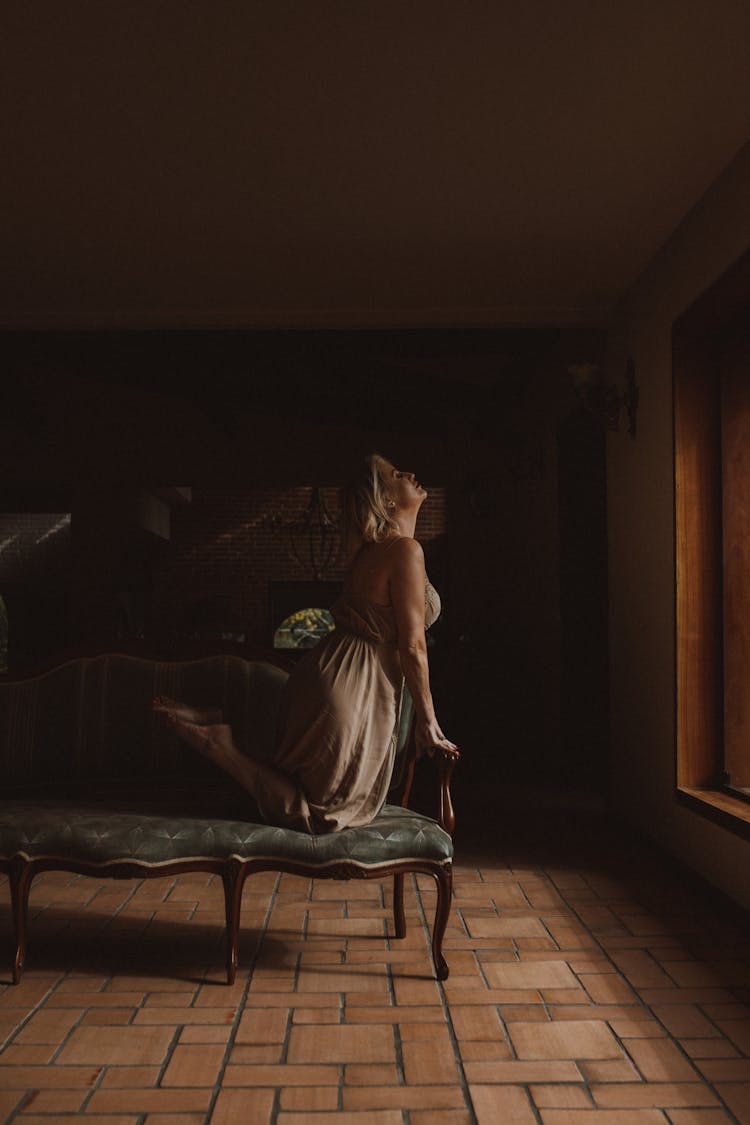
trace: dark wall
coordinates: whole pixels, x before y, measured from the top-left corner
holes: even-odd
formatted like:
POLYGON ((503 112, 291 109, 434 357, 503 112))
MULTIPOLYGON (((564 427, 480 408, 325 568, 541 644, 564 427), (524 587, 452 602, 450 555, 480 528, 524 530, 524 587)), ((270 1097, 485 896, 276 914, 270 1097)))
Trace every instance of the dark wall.
MULTIPOLYGON (((445 489, 446 532, 428 544, 429 573, 443 595, 444 615, 435 630, 431 662, 441 721, 450 735, 463 744, 489 784, 520 777, 549 780, 596 772, 606 737, 606 719, 595 714, 584 752, 571 768, 570 748, 577 739, 564 670, 575 652, 592 668, 591 691, 606 694, 606 656, 599 631, 581 624, 587 616, 601 617, 605 587, 575 610, 576 592, 568 574, 577 550, 599 574, 606 570, 604 526, 582 526, 570 497, 587 475, 603 481, 601 449, 572 439, 577 485, 571 476, 571 439, 561 438, 578 409, 565 377, 567 363, 598 357, 602 338, 590 329, 550 328, 490 330, 179 332, 8 335, 1 340, 8 379, 8 411, 0 416, 0 449, 4 458, 0 511, 23 511, 24 497, 66 496, 72 516, 71 640, 115 640, 136 622, 175 619, 180 595, 162 582, 176 565, 178 544, 138 529, 133 514, 139 491, 163 485, 190 485, 200 497, 339 485, 358 456, 374 448, 445 489), (133 592, 124 609, 120 593, 133 592)), ((176 530, 188 519, 188 509, 172 513, 176 530)), ((243 559, 231 559, 232 583, 243 559)))
POLYGON ((590 414, 580 410, 571 414, 560 426, 558 437, 558 476, 560 519, 560 604, 562 635, 561 666, 561 704, 563 764, 561 774, 596 789, 605 786, 609 760, 601 737, 609 722, 608 673, 607 548, 605 439, 601 423, 590 414))
POLYGON ((69 643, 69 621, 71 590, 71 517, 69 512, 26 511, 0 513, 0 595, 3 599, 8 620, 7 647, 2 664, 12 668, 32 667, 42 661, 51 648, 63 651, 69 643))

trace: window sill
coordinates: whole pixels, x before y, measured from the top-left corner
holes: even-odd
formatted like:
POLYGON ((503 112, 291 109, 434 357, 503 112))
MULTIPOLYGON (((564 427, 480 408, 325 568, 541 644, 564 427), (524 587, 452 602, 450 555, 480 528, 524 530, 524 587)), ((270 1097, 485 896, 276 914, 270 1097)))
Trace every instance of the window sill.
POLYGON ((745 838, 750 839, 750 803, 744 801, 718 790, 678 787, 678 798, 681 803, 725 828, 745 838))

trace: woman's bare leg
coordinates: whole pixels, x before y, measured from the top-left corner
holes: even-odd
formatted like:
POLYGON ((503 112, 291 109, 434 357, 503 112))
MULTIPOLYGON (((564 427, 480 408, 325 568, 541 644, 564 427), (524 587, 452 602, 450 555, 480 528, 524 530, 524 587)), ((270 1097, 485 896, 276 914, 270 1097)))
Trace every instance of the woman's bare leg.
POLYGON ((183 721, 199 725, 218 724, 223 722, 223 714, 220 708, 197 708, 164 695, 154 697, 152 704, 152 710, 174 716, 183 721))
POLYGON ((204 725, 183 720, 167 712, 171 725, 182 738, 230 776, 254 798, 263 816, 269 824, 283 825, 309 833, 315 833, 314 822, 305 794, 289 776, 267 764, 242 753, 234 744, 230 727, 225 724, 204 725))

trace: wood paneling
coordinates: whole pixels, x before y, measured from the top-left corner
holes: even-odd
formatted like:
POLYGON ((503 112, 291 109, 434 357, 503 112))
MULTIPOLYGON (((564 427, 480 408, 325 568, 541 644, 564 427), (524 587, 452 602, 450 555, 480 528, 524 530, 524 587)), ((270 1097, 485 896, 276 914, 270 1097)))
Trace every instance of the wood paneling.
MULTIPOLYGON (((682 795, 697 804, 719 808, 709 792, 721 789, 728 767, 735 786, 750 784, 750 773, 740 758, 750 758, 750 706, 746 701, 750 653, 750 505, 746 492, 750 474, 750 346, 746 314, 750 295, 750 255, 748 251, 675 322, 673 336, 675 479, 677 725, 677 785, 682 795)), ((747 806, 728 795, 720 802, 722 815, 745 823, 747 806)))
POLYGON ((733 341, 721 362, 722 416, 723 566, 724 764, 733 786, 750 787, 750 640, 750 454, 750 334, 746 331, 743 336, 733 341))
POLYGON ((721 610, 721 513, 720 418, 716 363, 709 349, 690 338, 675 339, 674 366, 677 606, 677 784, 682 787, 708 787, 718 782, 722 757, 721 610))

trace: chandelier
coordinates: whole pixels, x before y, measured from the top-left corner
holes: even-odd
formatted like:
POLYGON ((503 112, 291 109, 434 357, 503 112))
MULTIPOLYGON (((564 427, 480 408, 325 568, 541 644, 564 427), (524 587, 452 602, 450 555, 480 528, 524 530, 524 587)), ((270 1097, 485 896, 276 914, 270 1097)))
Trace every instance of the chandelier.
POLYGON ((289 518, 274 514, 266 518, 265 522, 286 544, 289 554, 303 570, 310 570, 315 581, 323 580, 327 571, 337 558, 340 542, 339 521, 327 508, 321 487, 313 487, 310 491, 310 498, 307 507, 297 516, 289 518))

